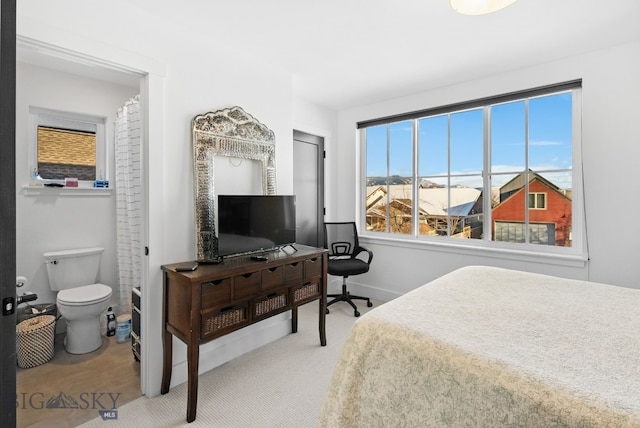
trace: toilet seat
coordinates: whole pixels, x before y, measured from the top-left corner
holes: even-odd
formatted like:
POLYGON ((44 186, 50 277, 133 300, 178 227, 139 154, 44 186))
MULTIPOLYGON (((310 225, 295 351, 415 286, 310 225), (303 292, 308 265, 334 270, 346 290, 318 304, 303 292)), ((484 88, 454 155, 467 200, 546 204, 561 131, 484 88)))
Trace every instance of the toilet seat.
POLYGON ((69 306, 83 306, 99 302, 109 298, 113 292, 110 286, 98 283, 69 289, 61 290, 57 296, 57 303, 69 306))

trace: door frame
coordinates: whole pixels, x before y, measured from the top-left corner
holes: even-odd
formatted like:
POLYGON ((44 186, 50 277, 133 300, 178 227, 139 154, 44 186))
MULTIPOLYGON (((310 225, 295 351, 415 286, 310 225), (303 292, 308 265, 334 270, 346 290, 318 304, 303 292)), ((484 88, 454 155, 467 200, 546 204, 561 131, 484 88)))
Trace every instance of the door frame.
POLYGON ((16 320, 15 305, 16 251, 15 148, 15 108, 16 76, 16 0, 3 0, 0 4, 0 157, 2 164, 0 171, 0 295, 3 301, 3 313, 0 319, 0 336, 2 340, 0 348, 0 427, 16 427, 16 320), (11 303, 4 300, 14 298, 11 314, 5 315, 5 310, 11 303))
MULTIPOLYGON (((146 255, 143 259, 142 290, 142 299, 148 307, 160 306, 162 301, 162 290, 147 285, 161 282, 161 273, 159 268, 164 260, 164 241, 162 231, 165 227, 164 216, 161 208, 164 202, 161 192, 151 192, 150 183, 161 182, 164 175, 162 158, 164 151, 164 81, 167 74, 167 65, 152 59, 115 48, 105 52, 102 44, 84 40, 79 45, 73 35, 62 32, 62 42, 58 41, 54 44, 44 40, 43 33, 27 31, 16 36, 15 47, 17 42, 22 45, 36 45, 42 53, 51 53, 70 62, 88 63, 122 72, 138 75, 140 79, 140 96, 144 125, 142 132, 143 144, 143 160, 144 227, 143 250, 146 255), (150 141, 154 142, 152 151, 150 141)), ((143 311, 141 322, 142 347, 151 351, 142 353, 140 377, 142 395, 155 396, 160 394, 160 378, 158 374, 162 372, 162 358, 152 351, 162 348, 161 331, 161 312, 143 311)), ((15 281, 15 241, 13 246, 14 260, 12 264, 14 272, 12 281, 15 281)), ((16 191, 15 184, 11 190, 11 197, 15 205, 16 191)), ((15 384, 12 393, 12 404, 16 405, 15 384)), ((15 183, 15 160, 11 166, 14 176, 10 179, 15 183)), ((2 0, 3 8, 6 0, 2 0)), ((15 124, 12 129, 15 133, 15 124)))

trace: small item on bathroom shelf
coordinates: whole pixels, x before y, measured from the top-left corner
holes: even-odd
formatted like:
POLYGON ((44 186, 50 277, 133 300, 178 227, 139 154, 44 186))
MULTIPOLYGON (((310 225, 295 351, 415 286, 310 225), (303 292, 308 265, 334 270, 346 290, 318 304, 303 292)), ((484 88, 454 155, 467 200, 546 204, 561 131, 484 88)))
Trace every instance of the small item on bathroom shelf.
POLYGON ((68 187, 78 187, 78 179, 76 178, 65 178, 65 186, 68 187))
POLYGON ((59 188, 64 187, 64 184, 53 182, 49 182, 51 183, 45 183, 44 186, 49 187, 57 187, 59 188))
POLYGON ((94 188, 108 188, 109 186, 109 181, 107 180, 95 180, 94 183, 94 188))
POLYGON ((124 314, 117 317, 117 326, 116 330, 117 336, 117 343, 123 343, 129 341, 131 337, 131 314, 124 314))
POLYGON ((116 319, 115 315, 112 310, 112 307, 108 307, 107 314, 106 312, 107 324, 106 335, 109 336, 114 336, 116 333, 116 319))

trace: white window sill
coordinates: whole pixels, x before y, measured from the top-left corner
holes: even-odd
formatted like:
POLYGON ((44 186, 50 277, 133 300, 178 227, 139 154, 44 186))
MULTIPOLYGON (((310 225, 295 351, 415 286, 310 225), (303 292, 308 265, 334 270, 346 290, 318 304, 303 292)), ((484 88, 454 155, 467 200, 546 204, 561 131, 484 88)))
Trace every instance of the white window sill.
POLYGON ((450 252, 459 255, 481 256, 507 260, 511 260, 576 267, 584 267, 589 258, 583 255, 561 252, 559 248, 548 248, 549 251, 533 251, 526 248, 521 249, 496 247, 491 245, 487 245, 478 240, 459 242, 435 242, 434 240, 404 239, 388 236, 365 235, 359 235, 360 244, 367 243, 432 251, 450 252))
POLYGON ((58 187, 36 186, 23 185, 22 190, 24 196, 100 196, 111 196, 113 189, 111 188, 76 187, 58 187))

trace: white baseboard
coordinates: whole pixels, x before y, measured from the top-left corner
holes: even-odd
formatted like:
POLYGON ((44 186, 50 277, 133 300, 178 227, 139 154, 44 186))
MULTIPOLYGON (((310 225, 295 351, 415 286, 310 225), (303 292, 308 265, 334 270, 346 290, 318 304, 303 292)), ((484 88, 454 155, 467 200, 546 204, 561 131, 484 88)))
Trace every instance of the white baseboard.
MULTIPOLYGON (((353 277, 347 278, 348 290, 351 294, 366 296, 374 300, 385 302, 390 301, 402 295, 401 293, 375 287, 359 283, 353 280, 353 277)), ((342 278, 331 278, 328 282, 328 294, 335 294, 341 292, 342 282, 342 278)))

